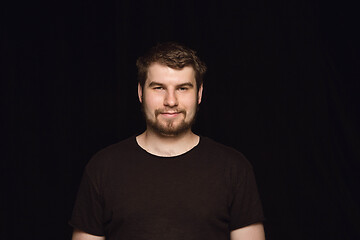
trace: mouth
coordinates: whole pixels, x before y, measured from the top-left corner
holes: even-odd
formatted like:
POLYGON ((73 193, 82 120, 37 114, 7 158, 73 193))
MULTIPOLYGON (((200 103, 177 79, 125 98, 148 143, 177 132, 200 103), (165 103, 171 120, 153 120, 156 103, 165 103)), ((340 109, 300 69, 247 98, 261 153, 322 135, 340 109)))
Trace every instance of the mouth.
POLYGON ((182 109, 160 109, 155 111, 155 116, 161 116, 165 118, 175 118, 181 115, 182 113, 185 117, 187 112, 182 109))
POLYGON ((181 112, 161 112, 160 115, 167 117, 174 117, 178 116, 181 112))

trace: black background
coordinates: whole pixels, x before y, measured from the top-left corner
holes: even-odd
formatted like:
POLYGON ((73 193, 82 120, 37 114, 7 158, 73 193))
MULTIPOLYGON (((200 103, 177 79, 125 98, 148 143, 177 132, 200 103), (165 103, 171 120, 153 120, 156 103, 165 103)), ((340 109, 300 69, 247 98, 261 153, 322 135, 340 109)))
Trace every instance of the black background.
POLYGON ((70 239, 72 229, 66 224, 69 219, 84 166, 92 155, 103 147, 142 132, 144 125, 137 99, 136 58, 155 43, 170 40, 181 42, 195 49, 209 67, 204 84, 204 96, 195 128, 195 132, 234 147, 246 155, 254 167, 267 220, 265 224, 267 239, 360 239, 359 185, 360 155, 359 132, 360 48, 358 4, 348 1, 277 0, 272 1, 252 0, 223 2, 217 1, 102 1, 89 1, 36 1, 1 3, 1 115, 2 127, 1 186, 1 239, 70 239))

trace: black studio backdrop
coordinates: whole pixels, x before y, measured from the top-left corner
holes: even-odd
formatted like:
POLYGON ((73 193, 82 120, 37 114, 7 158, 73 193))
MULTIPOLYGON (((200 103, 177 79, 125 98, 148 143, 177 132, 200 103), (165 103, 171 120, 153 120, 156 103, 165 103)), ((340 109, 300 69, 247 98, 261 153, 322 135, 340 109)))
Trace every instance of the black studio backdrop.
POLYGON ((267 239, 360 239, 359 204, 360 196, 358 191, 360 146, 359 141, 359 46, 357 6, 353 3, 290 0, 222 2, 212 0, 205 2, 179 2, 121 1, 23 2, 1 3, 1 98, 2 140, 1 175, 2 179, 1 210, 1 239, 70 239, 72 229, 66 224, 69 219, 84 166, 95 152, 108 145, 144 131, 144 126, 136 94, 136 58, 155 43, 169 40, 181 42, 197 50, 209 68, 204 85, 204 97, 194 130, 198 133, 234 147, 246 155, 254 167, 267 220, 265 224, 267 239))

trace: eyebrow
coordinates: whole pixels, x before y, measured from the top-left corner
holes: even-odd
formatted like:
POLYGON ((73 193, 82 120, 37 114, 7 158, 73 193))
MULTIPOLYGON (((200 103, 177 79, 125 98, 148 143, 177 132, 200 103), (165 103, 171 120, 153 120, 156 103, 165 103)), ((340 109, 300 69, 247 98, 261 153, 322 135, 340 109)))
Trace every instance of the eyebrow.
POLYGON ((195 86, 190 82, 185 82, 187 83, 179 84, 178 87, 185 87, 186 86, 190 88, 193 88, 195 86))
MULTIPOLYGON (((191 88, 195 86, 190 82, 185 82, 187 83, 183 83, 176 86, 179 87, 184 87, 186 86, 191 88)), ((148 87, 159 86, 164 86, 164 84, 157 82, 153 81, 149 83, 148 87)))
POLYGON ((162 86, 163 84, 153 81, 151 82, 150 82, 148 86, 151 87, 156 86, 160 86, 158 85, 162 86))

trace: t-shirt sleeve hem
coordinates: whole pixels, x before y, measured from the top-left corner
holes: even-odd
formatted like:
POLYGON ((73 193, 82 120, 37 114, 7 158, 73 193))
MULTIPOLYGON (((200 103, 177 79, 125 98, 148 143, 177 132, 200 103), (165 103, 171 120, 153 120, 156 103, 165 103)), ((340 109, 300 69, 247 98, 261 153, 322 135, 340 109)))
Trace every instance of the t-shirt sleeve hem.
POLYGON ((75 228, 80 230, 86 233, 96 236, 104 236, 106 235, 102 232, 99 232, 92 230, 87 227, 83 226, 79 224, 77 224, 71 221, 69 221, 68 224, 75 229, 75 228))
POLYGON ((245 227, 253 224, 260 223, 264 222, 265 220, 265 218, 263 217, 261 218, 254 219, 251 221, 249 221, 245 223, 237 224, 230 225, 229 230, 230 228, 230 232, 231 231, 245 227))

